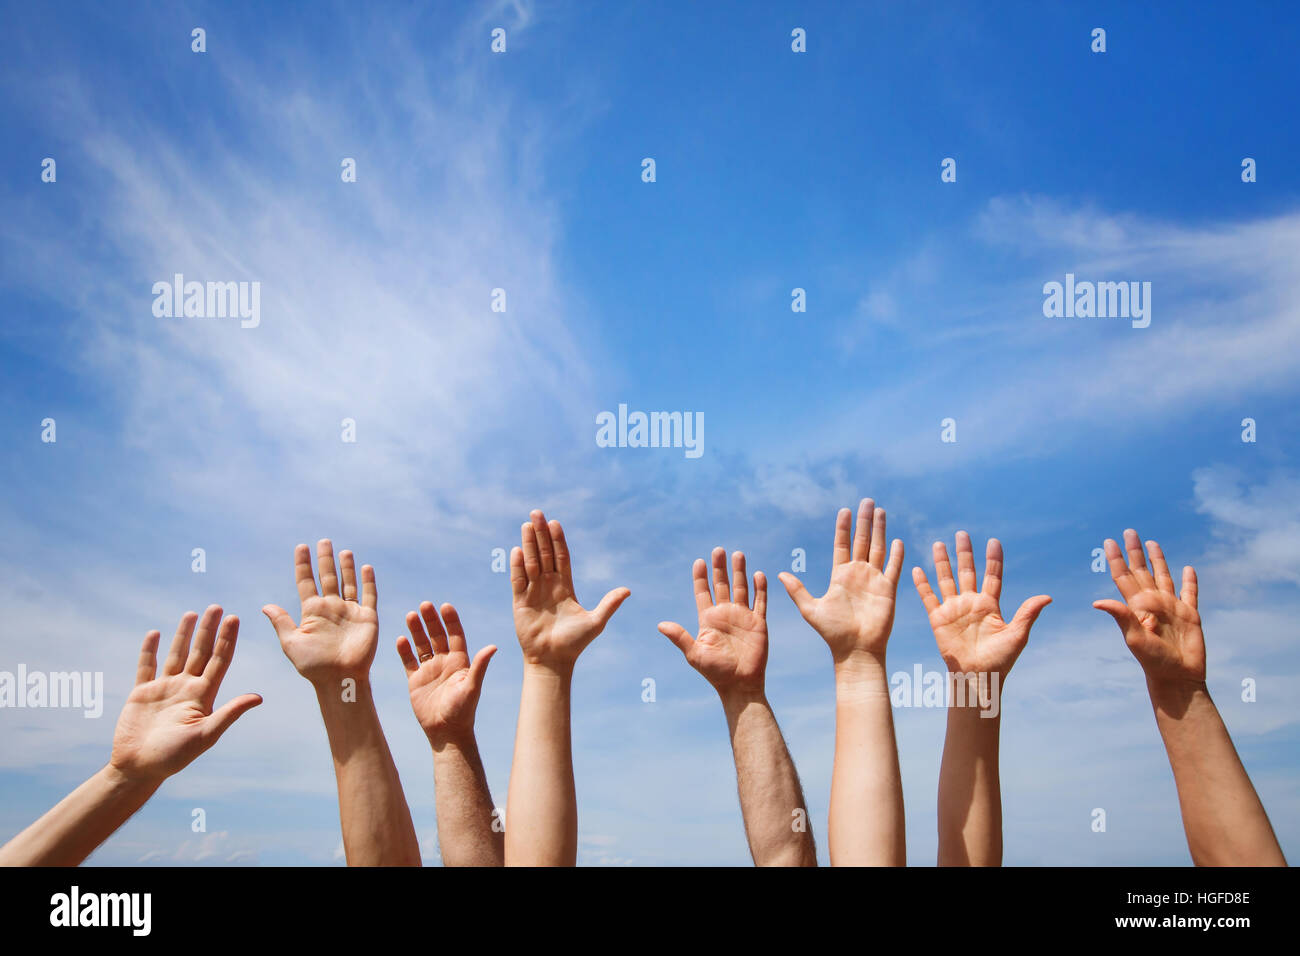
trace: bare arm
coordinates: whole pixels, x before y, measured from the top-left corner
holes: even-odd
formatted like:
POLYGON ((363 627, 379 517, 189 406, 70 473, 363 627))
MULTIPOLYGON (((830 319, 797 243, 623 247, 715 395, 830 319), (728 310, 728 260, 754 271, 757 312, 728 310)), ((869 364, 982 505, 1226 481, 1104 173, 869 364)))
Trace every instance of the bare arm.
POLYGON ((418 613, 410 612, 405 619, 412 639, 399 638, 397 647, 407 674, 413 710, 433 749, 436 807, 441 858, 445 866, 501 866, 504 859, 503 830, 495 824, 491 794, 475 738, 474 718, 487 666, 497 647, 489 644, 470 660, 464 631, 455 608, 450 603, 441 606, 441 618, 431 602, 423 602, 418 613))
POLYGON ((341 576, 336 570, 331 541, 322 539, 317 548, 320 577, 319 593, 312 571, 310 550, 304 544, 295 548, 295 576, 302 606, 301 621, 296 625, 284 609, 269 604, 263 610, 275 628, 285 654, 315 690, 329 740, 336 775, 344 849, 348 865, 420 865, 419 848, 406 799, 376 711, 368 675, 378 640, 377 590, 373 568, 362 566, 360 594, 353 556, 349 551, 340 552, 341 576))
POLYGON ((1154 712, 1175 779, 1186 837, 1194 864, 1217 866, 1285 866, 1286 862, 1265 811, 1206 687, 1204 637, 1198 610, 1198 584, 1193 567, 1183 568, 1181 595, 1177 594, 1163 551, 1155 540, 1146 543, 1153 567, 1148 570, 1139 536, 1130 528, 1123 533, 1127 564, 1116 541, 1106 540, 1105 549, 1112 577, 1125 600, 1096 601, 1093 605, 1114 617, 1128 646, 1143 668, 1154 712))
POLYGON ((516 631, 525 660, 520 709, 507 804, 505 855, 506 865, 575 865, 577 849, 577 812, 571 748, 570 693, 574 665, 581 651, 600 634, 615 611, 630 593, 625 587, 609 591, 594 610, 588 612, 576 601, 568 546, 559 521, 547 521, 541 511, 534 511, 521 529, 521 546, 511 552, 511 575, 516 631))
POLYGON ((750 606, 744 553, 732 553, 732 580, 728 582, 726 552, 719 547, 712 552, 713 594, 709 589, 708 567, 702 559, 694 563, 692 574, 699 621, 698 637, 694 637, 677 623, 663 622, 658 629, 683 651, 688 662, 711 683, 720 696, 727 717, 735 760, 743 821, 753 859, 757 865, 816 865, 815 848, 807 811, 795 767, 765 695, 764 685, 768 646, 766 618, 768 581, 761 571, 754 574, 754 603, 750 606))
POLYGON ((942 600, 934 594, 921 567, 913 568, 913 580, 929 616, 936 643, 948 669, 952 691, 938 793, 939 865, 1000 866, 1003 846, 998 754, 1002 689, 1011 668, 1026 645, 1033 622, 1052 599, 1042 594, 1025 600, 1011 620, 1004 620, 1000 612, 1003 554, 999 540, 990 538, 986 548, 986 567, 983 588, 979 588, 970 536, 964 530, 956 534, 958 572, 956 580, 943 542, 933 543, 935 570, 942 600))
POLYGON ((0 866, 77 866, 148 801, 165 780, 210 748, 240 715, 262 702, 258 694, 241 695, 214 712, 213 705, 235 649, 239 620, 233 615, 221 622, 222 608, 212 605, 201 618, 192 612, 183 615, 161 676, 157 675, 158 630, 146 634, 137 668, 136 682, 116 726, 112 754, 108 764, 0 849, 0 866))
POLYGON ((851 512, 846 508, 837 513, 831 579, 824 597, 814 599, 793 574, 784 573, 779 576, 803 616, 827 643, 833 657, 836 686, 836 736, 828 826, 831 865, 906 865, 906 850, 903 794, 885 661, 886 645, 892 629, 897 586, 903 559, 903 542, 894 540, 886 562, 886 513, 870 499, 861 500, 855 534, 850 548, 851 512))

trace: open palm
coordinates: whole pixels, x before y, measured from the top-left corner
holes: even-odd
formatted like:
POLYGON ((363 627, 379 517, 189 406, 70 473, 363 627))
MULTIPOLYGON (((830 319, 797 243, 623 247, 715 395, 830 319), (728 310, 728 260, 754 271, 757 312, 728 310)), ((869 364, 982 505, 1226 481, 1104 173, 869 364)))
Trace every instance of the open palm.
POLYGON ((997 674, 1004 679, 1026 644, 1034 621, 1052 599, 1045 594, 1025 600, 1011 620, 1003 620, 1000 610, 1003 556, 1000 542, 991 538, 987 545, 985 575, 982 589, 976 590, 977 577, 970 538, 965 532, 957 532, 958 577, 955 582, 946 548, 942 542, 934 542, 933 553, 942 602, 933 592, 923 571, 918 567, 913 570, 914 582, 926 608, 939 651, 951 673, 997 674))
POLYGON ((301 605, 301 620, 296 626, 286 611, 272 604, 262 608, 275 629, 284 652, 302 676, 317 684, 345 678, 358 678, 367 676, 378 644, 377 594, 373 569, 368 565, 361 568, 362 583, 359 595, 354 557, 350 551, 340 552, 341 579, 336 571, 332 543, 323 538, 316 548, 321 580, 319 592, 312 572, 310 549, 304 544, 295 548, 295 574, 301 605))
POLYGON ((397 647, 407 673, 411 704, 418 721, 433 742, 472 732, 476 708, 488 663, 497 649, 493 644, 481 649, 471 662, 465 636, 456 609, 448 603, 441 606, 441 619, 432 602, 423 602, 419 612, 409 612, 405 620, 412 639, 398 638, 397 647))
POLYGON ((214 712, 215 699, 230 662, 237 638, 239 620, 233 616, 221 621, 222 609, 214 605, 206 610, 201 620, 192 612, 183 615, 161 675, 157 674, 156 656, 161 634, 151 630, 142 645, 136 680, 116 725, 110 764, 131 778, 158 781, 179 771, 212 746, 240 715, 262 702, 256 693, 239 696, 214 712))
POLYGON ((577 601, 573 585, 571 560, 560 521, 547 521, 540 509, 530 513, 530 521, 521 526, 521 546, 511 551, 511 577, 515 630, 526 660, 552 666, 571 666, 585 647, 601 633, 613 614, 631 592, 626 588, 615 588, 607 593, 595 609, 588 611, 577 601))
POLYGON ((738 551, 732 554, 732 579, 728 581, 725 549, 717 548, 712 552, 713 588, 710 592, 707 564, 702 559, 694 562, 692 574, 698 614, 698 636, 694 637, 679 624, 664 621, 658 629, 682 650, 688 662, 718 690, 743 689, 762 691, 768 651, 768 635, 766 622, 767 582, 761 571, 754 575, 754 602, 750 607, 744 554, 738 551))
POLYGON ((886 565, 886 517, 884 509, 877 509, 872 499, 863 499, 859 507, 856 535, 850 549, 850 525, 853 515, 847 507, 837 514, 831 577, 826 593, 820 598, 814 598, 793 574, 783 572, 779 577, 804 618, 827 643, 837 664, 859 653, 883 658, 894 620, 897 587, 903 560, 902 541, 893 542, 886 565))
POLYGON ((1181 596, 1176 592, 1170 570, 1160 545, 1153 540, 1146 543, 1152 564, 1152 570, 1147 569, 1140 538, 1133 529, 1124 531, 1126 562, 1117 543, 1109 538, 1104 544, 1111 575, 1124 601, 1104 600, 1094 602, 1093 606, 1110 614, 1118 623, 1127 645, 1151 680, 1205 681, 1206 669, 1204 636, 1197 606, 1198 590, 1195 570, 1189 566, 1183 568, 1181 596))

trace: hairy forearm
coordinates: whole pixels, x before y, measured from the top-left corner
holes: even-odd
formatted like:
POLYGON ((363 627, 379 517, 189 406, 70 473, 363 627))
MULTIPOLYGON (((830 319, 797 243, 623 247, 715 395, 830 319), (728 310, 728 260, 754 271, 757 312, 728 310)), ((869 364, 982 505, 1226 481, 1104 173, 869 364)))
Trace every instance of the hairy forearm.
POLYGON ((761 691, 750 693, 723 693, 721 697, 728 723, 736 767, 739 795, 745 829, 754 862, 758 865, 816 866, 815 847, 802 792, 795 768, 770 705, 761 691))
POLYGON ((433 740, 434 757, 435 798, 441 858, 445 866, 502 866, 504 859, 504 835, 501 828, 494 829, 493 808, 488 783, 473 731, 453 739, 433 740))
POLYGON ((903 794, 888 683, 883 659, 873 657, 836 664, 836 735, 828 823, 831 865, 869 866, 906 864, 906 854, 903 794))
POLYGON ((132 781, 110 766, 105 766, 39 819, 0 848, 0 866, 77 866, 148 801, 162 781, 132 781))
POLYGON ((336 774, 344 849, 349 866, 397 865, 420 866, 418 842, 399 776, 381 727, 368 680, 359 680, 345 701, 341 684, 317 687, 317 695, 328 736, 336 774))
POLYGON ((571 749, 570 704, 572 670, 525 663, 520 708, 507 804, 507 821, 504 852, 506 865, 526 865, 573 866, 577 860, 577 813, 571 749))
POLYGON ((981 707, 968 705, 949 707, 946 734, 941 766, 938 796, 938 865, 1000 866, 1002 861, 1002 818, 998 761, 999 755, 1000 709, 997 716, 986 717, 981 707))
POLYGON ((1285 860, 1264 809, 1204 683, 1183 682, 1147 683, 1158 725, 1174 775, 1189 850, 1196 865, 1223 866, 1286 865, 1285 860))

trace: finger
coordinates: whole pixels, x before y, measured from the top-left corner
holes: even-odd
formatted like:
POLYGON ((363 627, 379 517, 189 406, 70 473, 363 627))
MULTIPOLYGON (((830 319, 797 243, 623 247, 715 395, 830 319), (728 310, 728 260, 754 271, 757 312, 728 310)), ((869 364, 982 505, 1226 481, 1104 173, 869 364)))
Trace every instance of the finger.
POLYGON ((410 641, 404 636, 399 636, 396 641, 396 647, 402 662, 404 668, 408 676, 416 672, 419 668, 419 663, 413 650, 410 641))
POLYGON ((785 587, 789 595, 802 615, 806 618, 814 609, 816 600, 801 582, 790 572, 780 572, 778 578, 785 587))
POLYGON ((530 513, 530 517, 537 541, 541 566, 543 573, 556 571, 554 546, 550 535, 549 526, 541 510, 535 510, 530 513))
POLYGON ((194 676, 202 675, 212 654, 223 610, 217 605, 211 605, 205 611, 198 623, 193 642, 184 667, 184 672, 194 676))
POLYGON ((570 557, 564 532, 560 522, 556 520, 551 520, 548 525, 555 553, 555 561, 556 571, 562 575, 572 591, 572 573, 570 557))
POLYGON ((624 587, 613 589, 606 594, 592 613, 601 628, 605 626, 613 615, 630 594, 630 590, 624 587))
POLYGON ((730 602, 730 592, 726 560, 726 553, 723 548, 719 547, 714 549, 711 556, 712 560, 714 600, 718 604, 730 602))
POLYGON ((953 578, 951 563, 945 545, 941 542, 935 542, 932 549, 933 559, 935 564, 936 576, 941 593, 945 599, 957 595, 958 590, 953 578))
POLYGON ((440 653, 444 654, 450 651, 443 623, 440 618, 436 609, 431 602, 425 601, 419 607, 419 616, 423 621, 430 639, 433 653, 440 653))
POLYGON ((377 584, 375 572, 373 566, 367 564, 361 567, 361 605, 371 609, 377 609, 377 584))
POLYGON ((448 638, 448 645, 450 650, 468 653, 467 641, 462 623, 454 606, 449 603, 444 603, 439 610, 448 638))
POLYGON ((1116 622, 1127 641, 1128 635, 1141 626, 1136 616, 1129 606, 1122 602, 1109 599, 1094 601, 1092 606, 1109 614, 1116 622))
POLYGON ((961 593, 973 593, 977 588, 978 579, 974 561, 972 544, 969 534, 964 531, 958 531, 955 537, 958 568, 958 582, 961 593))
POLYGON ((1140 537, 1134 529, 1126 529, 1124 533, 1124 546, 1130 570, 1139 584, 1144 589, 1156 589, 1156 583, 1147 567, 1140 537))
POLYGON ((435 654, 434 648, 419 614, 412 611, 406 614, 405 621, 418 661, 435 654))
POLYGON ((1172 595, 1177 594, 1169 567, 1160 545, 1154 540, 1146 541, 1146 546, 1150 559, 1156 584, 1160 591, 1172 595))
POLYGON ((850 531, 852 520, 852 513, 848 508, 840 509, 837 513, 834 537, 833 556, 833 567, 851 561, 850 538, 850 531))
POLYGON ((1012 619, 1011 623, 1022 627, 1027 631, 1032 627, 1042 610, 1053 601, 1049 595, 1038 595, 1026 599, 1021 605, 1012 619))
POLYGON ((873 539, 873 521, 874 501, 869 498, 865 498, 860 501, 858 509, 856 526, 852 543, 851 561, 867 561, 873 539))
POLYGON ((885 567, 884 572, 886 577, 896 589, 900 579, 901 571, 904 561, 904 546, 901 539, 895 539, 891 544, 888 562, 885 567))
POLYGON ((542 569, 539 554, 537 537, 533 524, 529 522, 521 525, 521 545, 524 557, 524 562, 529 582, 537 581, 541 577, 542 569))
POLYGON ((473 686, 477 689, 481 689, 490 660, 497 651, 497 646, 489 645, 480 650, 471 661, 470 668, 470 679, 473 686))
POLYGON ((339 556, 342 584, 342 597, 349 601, 356 601, 358 596, 356 571, 353 553, 349 550, 343 550, 339 556))
POLYGON ((295 565, 295 577, 299 598, 302 603, 313 597, 318 596, 318 592, 311 563, 311 553, 309 547, 304 544, 300 544, 295 547, 294 561, 295 565))
POLYGON ((1192 566, 1185 566, 1182 573, 1182 587, 1180 599, 1194 610, 1197 610, 1198 596, 1198 582, 1196 572, 1192 566))
POLYGON ((437 610, 431 602, 425 601, 419 606, 419 615, 423 620, 431 640, 434 653, 444 654, 449 652, 449 646, 444 626, 438 614, 437 610))
POLYGON ((982 593, 996 600, 1000 600, 1004 557, 1000 541, 995 538, 990 538, 986 546, 986 567, 982 589, 982 593))
POLYGON ((673 622, 661 622, 658 626, 658 630, 678 647, 684 654, 688 654, 694 641, 693 636, 680 625, 673 622))
POLYGON ((512 595, 517 598, 526 592, 528 585, 528 576, 525 566, 523 552, 520 547, 513 547, 510 554, 510 576, 512 595))
POLYGON ((277 636, 282 641, 295 630, 296 626, 291 616, 282 608, 276 605, 267 605, 262 608, 262 612, 268 619, 276 632, 277 636))
POLYGON ((750 608, 749 602, 748 585, 745 557, 742 551, 737 551, 732 553, 732 598, 734 602, 748 609, 750 608))
POLYGON ((914 585, 928 613, 932 613, 940 607, 941 602, 932 589, 923 570, 919 567, 913 567, 912 574, 914 585))
POLYGON ((162 674, 167 675, 175 675, 181 673, 188 655, 191 636, 198 618, 198 614, 194 612, 186 612, 180 620, 163 667, 162 674))
POLYGON ((768 589, 767 578, 763 572, 757 571, 754 575, 754 585, 755 591, 753 611, 760 617, 765 619, 767 608, 767 597, 768 589))
POLYGON ((232 661, 237 641, 240 622, 236 615, 230 615, 222 622, 217 634, 213 652, 203 672, 203 676, 209 684, 213 698, 219 689, 232 661))
POLYGON ((339 596, 339 582, 335 564, 332 542, 328 539, 321 539, 317 545, 317 559, 321 590, 321 595, 325 597, 334 596, 339 596))
POLYGON ((1112 539, 1106 539, 1104 543, 1104 550, 1112 579, 1126 602, 1140 592, 1141 586, 1128 567, 1118 544, 1112 539))
POLYGON ((246 694, 232 700, 208 717, 203 722, 205 735, 213 742, 221 737, 237 719, 249 710, 261 704, 263 699, 259 694, 246 694))
POLYGON ((154 680, 156 675, 157 663, 157 651, 159 646, 161 635, 159 631, 153 630, 147 633, 142 644, 137 666, 136 685, 154 680))
POLYGON ((692 567, 692 583, 698 611, 702 612, 713 606, 708 577, 708 566, 703 559, 696 559, 692 567))
POLYGON ((888 543, 888 539, 886 531, 886 511, 882 508, 874 508, 870 550, 868 554, 868 562, 877 569, 883 571, 888 543))

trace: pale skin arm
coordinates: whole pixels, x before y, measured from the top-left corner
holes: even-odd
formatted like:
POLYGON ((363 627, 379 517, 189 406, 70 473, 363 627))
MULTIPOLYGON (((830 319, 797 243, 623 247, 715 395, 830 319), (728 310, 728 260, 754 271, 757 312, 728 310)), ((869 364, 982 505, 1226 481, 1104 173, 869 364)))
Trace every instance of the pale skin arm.
POLYGON ((895 598, 903 560, 903 542, 895 539, 886 557, 886 513, 870 499, 863 499, 859 506, 855 536, 850 540, 852 511, 842 508, 836 519, 831 579, 825 595, 814 599, 795 575, 783 572, 779 577, 802 615, 827 643, 833 658, 836 687, 836 736, 828 824, 831 865, 906 865, 904 802, 885 659, 895 608, 895 598))
POLYGON ((1141 540, 1135 530, 1127 529, 1123 534, 1127 563, 1118 543, 1109 539, 1104 544, 1111 575, 1124 601, 1098 600, 1093 606, 1111 615, 1119 626, 1127 645, 1144 670, 1151 702, 1175 779, 1186 838, 1195 865, 1222 866, 1283 866, 1287 865, 1264 808, 1248 776, 1206 686, 1204 637, 1198 610, 1198 585, 1193 567, 1183 568, 1181 594, 1177 593, 1165 556, 1157 541, 1146 542, 1152 568, 1146 566, 1141 540))
POLYGON ((510 561, 515 627, 524 657, 524 671, 515 747, 508 791, 505 848, 505 865, 570 866, 577 864, 577 812, 570 730, 570 700, 573 668, 582 650, 603 631, 610 618, 631 592, 625 588, 611 589, 592 612, 584 609, 575 598, 570 554, 560 522, 546 520, 542 511, 533 511, 521 530, 521 546, 512 550, 510 561))
POLYGON ((754 574, 754 601, 750 604, 744 553, 737 551, 732 554, 732 578, 728 580, 726 551, 717 547, 712 554, 713 588, 710 592, 708 565, 697 559, 691 571, 700 627, 695 638, 679 624, 663 621, 658 629, 682 651, 688 662, 718 691, 728 723, 735 762, 743 822, 755 865, 816 866, 816 852, 802 789, 792 759, 765 693, 765 669, 768 655, 767 610, 767 580, 761 571, 754 574))
POLYGON ((412 639, 398 638, 397 648, 407 674, 413 710, 433 749, 436 807, 441 858, 445 866, 503 866, 505 838, 500 827, 494 828, 492 798, 474 733, 475 714, 487 667, 497 648, 492 644, 480 650, 471 662, 464 630, 454 606, 443 603, 440 614, 431 602, 423 602, 418 612, 407 613, 406 623, 412 639))
POLYGON ((341 577, 336 567, 331 541, 323 538, 316 549, 321 579, 319 592, 312 570, 310 549, 304 544, 295 548, 295 574, 301 605, 301 622, 296 624, 284 609, 270 604, 263 609, 276 631, 285 654, 315 690, 329 740, 336 775, 344 849, 348 865, 420 865, 419 846, 400 780, 378 717, 368 675, 378 641, 377 594, 373 567, 362 567, 360 595, 352 552, 340 552, 341 577))
POLYGON ((997 538, 987 542, 984 584, 979 588, 970 536, 963 530, 956 535, 958 574, 955 580, 944 543, 933 543, 934 564, 942 601, 933 592, 921 567, 913 568, 913 581, 926 608, 939 650, 951 675, 967 675, 960 695, 955 692, 949 709, 938 796, 939 865, 999 866, 1002 861, 1002 820, 998 755, 1002 690, 1009 671, 1026 645, 1033 623, 1052 598, 1041 594, 1025 600, 1010 621, 1003 619, 1000 611, 1003 553, 997 538))
POLYGON ((214 604, 201 617, 191 611, 182 617, 160 676, 157 672, 157 654, 161 633, 153 630, 146 635, 137 666, 136 682, 119 719, 108 764, 0 849, 0 866, 78 866, 143 805, 163 783, 211 747, 238 717, 263 701, 258 694, 243 694, 214 711, 215 700, 235 649, 239 620, 233 615, 222 621, 222 609, 214 604))

